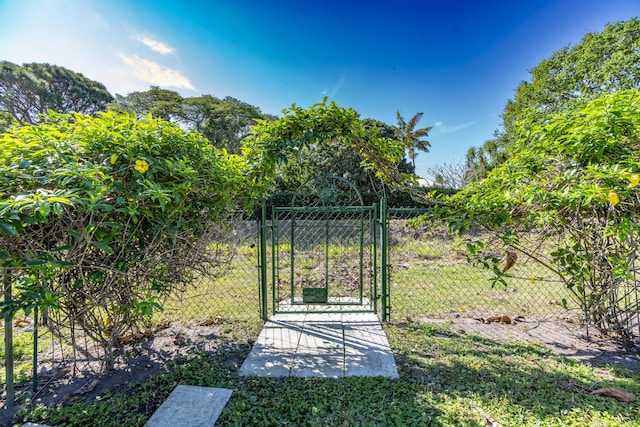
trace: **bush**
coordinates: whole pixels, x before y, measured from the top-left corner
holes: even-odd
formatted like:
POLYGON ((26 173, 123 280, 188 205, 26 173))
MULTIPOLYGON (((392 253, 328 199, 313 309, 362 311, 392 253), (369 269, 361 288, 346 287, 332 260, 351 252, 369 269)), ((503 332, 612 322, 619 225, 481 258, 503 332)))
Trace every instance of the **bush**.
POLYGON ((255 198, 257 187, 251 183, 246 159, 214 148, 198 133, 188 133, 176 126, 158 119, 106 113, 96 118, 80 115, 59 115, 52 113, 40 125, 15 128, 0 139, 0 259, 5 282, 16 287, 14 301, 2 307, 4 313, 36 307, 57 309, 70 324, 78 322, 89 336, 101 343, 105 351, 106 369, 111 368, 113 347, 128 328, 139 325, 161 306, 162 298, 175 290, 186 286, 195 272, 215 268, 222 261, 220 252, 209 250, 218 224, 237 209, 245 207, 255 198))
MULTIPOLYGON (((446 201, 440 212, 454 230, 463 231, 479 223, 492 232, 509 251, 520 252, 535 259, 557 275, 572 293, 582 309, 586 320, 603 333, 616 333, 629 342, 633 328, 637 328, 640 290, 638 286, 639 275, 640 195, 640 93, 636 91, 623 91, 592 100, 581 109, 539 119, 535 114, 519 123, 519 138, 510 158, 504 165, 491 171, 486 179, 472 184, 446 201), (537 238, 532 247, 525 243, 532 231, 537 238), (553 251, 539 250, 553 246, 553 251)), ((469 242, 473 253, 485 259, 499 278, 506 273, 496 265, 498 258, 486 258, 485 242, 469 242)))

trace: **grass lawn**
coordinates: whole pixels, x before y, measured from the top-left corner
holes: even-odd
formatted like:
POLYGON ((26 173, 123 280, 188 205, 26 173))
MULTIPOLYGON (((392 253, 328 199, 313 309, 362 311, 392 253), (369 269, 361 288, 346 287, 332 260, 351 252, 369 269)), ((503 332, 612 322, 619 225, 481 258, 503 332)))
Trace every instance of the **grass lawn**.
POLYGON ((22 411, 15 422, 40 422, 58 426, 142 426, 177 384, 232 388, 233 394, 216 426, 486 426, 488 417, 504 426, 640 426, 640 402, 622 403, 611 398, 591 395, 590 390, 614 385, 640 397, 640 373, 633 374, 614 368, 593 368, 572 360, 552 355, 542 347, 519 344, 502 344, 473 335, 459 335, 442 326, 421 323, 389 324, 385 327, 399 367, 400 380, 352 377, 338 380, 319 378, 295 379, 242 378, 236 375, 240 364, 260 329, 238 322, 225 329, 216 352, 197 354, 172 362, 165 373, 97 398, 93 401, 52 408, 34 407, 22 411))

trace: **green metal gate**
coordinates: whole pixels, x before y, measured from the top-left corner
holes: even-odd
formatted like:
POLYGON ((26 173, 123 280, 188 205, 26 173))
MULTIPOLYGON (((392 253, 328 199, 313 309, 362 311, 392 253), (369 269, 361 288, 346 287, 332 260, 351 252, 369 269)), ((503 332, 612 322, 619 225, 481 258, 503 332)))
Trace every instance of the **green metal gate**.
MULTIPOLYGON (((297 190, 289 207, 273 207, 271 213, 270 238, 271 270, 271 291, 272 313, 293 312, 377 312, 377 231, 376 206, 364 206, 362 198, 356 187, 347 180, 336 176, 319 176, 308 181, 297 190)), ((267 287, 263 285, 263 312, 267 296, 267 287)), ((269 262, 264 258, 262 264, 269 262)))

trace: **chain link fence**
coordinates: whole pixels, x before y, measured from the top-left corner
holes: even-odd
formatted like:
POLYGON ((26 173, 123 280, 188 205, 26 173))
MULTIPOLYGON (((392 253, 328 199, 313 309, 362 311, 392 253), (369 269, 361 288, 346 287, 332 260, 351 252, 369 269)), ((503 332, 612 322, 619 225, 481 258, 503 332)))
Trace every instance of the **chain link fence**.
MULTIPOLYGON (((446 318, 463 316, 467 317, 486 318, 498 315, 529 317, 542 320, 567 316, 579 308, 571 300, 571 296, 562 283, 530 259, 521 255, 516 259, 514 264, 505 274, 503 283, 492 281, 493 271, 471 264, 467 258, 465 238, 470 236, 451 236, 444 225, 425 224, 417 225, 410 220, 426 212, 414 209, 389 209, 389 285, 391 297, 391 312, 393 318, 418 317, 446 318)), ((506 265, 508 255, 504 252, 495 254, 506 265)))
MULTIPOLYGON (((411 219, 422 213, 414 209, 388 209, 388 285, 391 322, 422 320, 452 323, 457 329, 489 336, 525 340, 532 338, 560 341, 557 334, 572 333, 579 323, 580 311, 563 284, 525 256, 520 256, 504 276, 505 284, 492 282, 493 272, 468 263, 464 236, 450 236, 444 226, 416 225, 411 219), (545 325, 562 325, 551 329, 545 325)), ((211 250, 219 251, 222 264, 212 275, 196 277, 193 285, 163 302, 164 310, 155 314, 149 331, 132 330, 130 336, 124 337, 119 355, 121 365, 125 365, 147 338, 163 336, 169 347, 180 347, 179 338, 189 340, 195 350, 206 350, 207 336, 225 325, 242 323, 255 329, 260 327, 262 292, 267 291, 267 316, 271 311, 272 285, 270 278, 266 287, 261 287, 261 278, 273 277, 271 241, 266 246, 265 266, 260 266, 260 220, 241 218, 230 222, 222 229, 211 250)), ((0 359, 3 363, 1 380, 6 382, 5 365, 9 356, 5 351, 4 333, 9 324, 13 330, 14 380, 28 389, 35 361, 38 375, 35 379, 31 396, 36 395, 53 379, 89 370, 98 371, 101 354, 99 346, 84 335, 78 326, 61 327, 64 321, 52 310, 47 315, 51 322, 47 325, 32 316, 19 315, 3 323, 0 359), (34 335, 37 346, 34 360, 34 335)), ((333 242, 340 256, 346 257, 350 246, 343 242, 333 242)), ((341 264, 332 265, 324 274, 340 274, 341 264)), ((375 263, 367 249, 364 263, 375 263)), ((626 297, 638 305, 637 293, 626 297)), ((343 272, 346 277, 354 276, 354 272, 343 272)), ((300 258, 300 268, 304 268, 304 259, 300 258)), ((375 238, 368 246, 382 240, 375 238)), ((505 253, 496 253, 496 257, 504 257, 505 253)), ((375 270, 380 274, 381 268, 379 264, 375 270)))

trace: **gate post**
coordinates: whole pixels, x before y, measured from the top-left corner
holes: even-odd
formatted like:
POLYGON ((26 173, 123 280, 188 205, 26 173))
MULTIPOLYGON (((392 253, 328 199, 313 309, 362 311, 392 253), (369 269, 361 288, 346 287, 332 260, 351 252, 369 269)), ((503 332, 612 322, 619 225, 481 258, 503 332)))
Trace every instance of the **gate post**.
POLYGON ((260 312, 262 320, 266 321, 268 317, 268 291, 267 280, 268 275, 267 268, 267 257, 266 248, 267 234, 266 227, 267 229, 266 220, 266 202, 263 200, 261 208, 261 216, 259 222, 259 253, 260 275, 260 295, 261 299, 260 306, 260 312))
POLYGON ((381 201, 380 213, 381 235, 381 301, 382 321, 390 321, 390 300, 389 295, 388 272, 387 268, 388 266, 388 228, 387 230, 388 222, 386 198, 383 197, 381 201))
MULTIPOLYGON (((5 356, 6 378, 6 407, 10 408, 14 406, 14 398, 15 394, 14 385, 14 364, 13 341, 13 317, 8 311, 4 319, 5 323, 5 356)), ((3 285, 4 301, 6 304, 10 304, 12 299, 12 288, 11 279, 8 271, 3 271, 3 285)))

